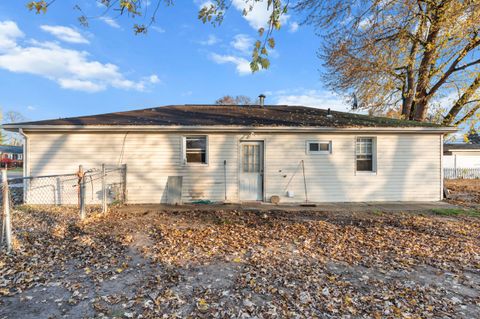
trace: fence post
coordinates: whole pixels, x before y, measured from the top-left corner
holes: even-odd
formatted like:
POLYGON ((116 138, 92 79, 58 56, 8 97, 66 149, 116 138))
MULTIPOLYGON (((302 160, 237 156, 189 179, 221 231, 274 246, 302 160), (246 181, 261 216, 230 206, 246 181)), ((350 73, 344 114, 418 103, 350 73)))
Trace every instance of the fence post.
POLYGON ((5 231, 7 250, 8 254, 11 251, 12 247, 11 221, 10 210, 10 206, 9 189, 7 177, 7 169, 2 170, 3 200, 3 223, 5 231))
POLYGON ((127 201, 127 164, 123 164, 122 166, 123 180, 122 182, 123 186, 122 193, 123 191, 123 203, 126 203, 127 201))
POLYGON ((102 213, 105 214, 107 213, 107 201, 106 182, 106 171, 105 164, 102 164, 102 186, 102 213))
POLYGON ((79 196, 80 216, 82 220, 85 218, 85 187, 84 174, 83 167, 81 164, 79 167, 78 176, 79 196))

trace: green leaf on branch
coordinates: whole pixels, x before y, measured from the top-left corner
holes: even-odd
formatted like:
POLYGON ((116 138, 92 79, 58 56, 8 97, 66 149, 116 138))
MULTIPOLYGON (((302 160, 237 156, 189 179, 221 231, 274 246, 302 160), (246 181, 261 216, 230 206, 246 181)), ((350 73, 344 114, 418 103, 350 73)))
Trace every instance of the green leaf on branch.
POLYGON ((41 0, 43 1, 32 1, 28 3, 27 2, 27 7, 30 11, 35 10, 36 12, 36 14, 45 13, 46 13, 48 5, 46 2, 47 1, 41 0))
POLYGON ((144 25, 142 24, 138 25, 140 24, 135 24, 133 28, 134 28, 134 31, 135 35, 142 34, 146 34, 147 32, 147 27, 144 25))
POLYGON ((271 49, 274 49, 275 45, 275 41, 274 38, 269 38, 268 40, 268 44, 271 49))

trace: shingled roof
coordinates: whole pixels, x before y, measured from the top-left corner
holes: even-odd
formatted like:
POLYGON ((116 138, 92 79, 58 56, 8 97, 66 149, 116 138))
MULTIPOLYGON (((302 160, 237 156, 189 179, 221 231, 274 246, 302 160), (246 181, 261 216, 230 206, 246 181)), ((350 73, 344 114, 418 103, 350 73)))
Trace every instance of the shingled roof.
POLYGON ((480 144, 475 144, 457 143, 445 143, 443 147, 444 153, 444 155, 451 155, 452 150, 459 151, 480 151, 480 144))
POLYGON ((12 124, 13 127, 21 127, 30 125, 41 126, 149 126, 237 126, 268 127, 336 127, 340 128, 359 127, 440 127, 435 124, 394 119, 342 112, 330 111, 331 116, 327 116, 329 110, 300 106, 271 105, 261 106, 214 105, 170 105, 166 106, 145 109, 96 115, 47 120, 12 124))

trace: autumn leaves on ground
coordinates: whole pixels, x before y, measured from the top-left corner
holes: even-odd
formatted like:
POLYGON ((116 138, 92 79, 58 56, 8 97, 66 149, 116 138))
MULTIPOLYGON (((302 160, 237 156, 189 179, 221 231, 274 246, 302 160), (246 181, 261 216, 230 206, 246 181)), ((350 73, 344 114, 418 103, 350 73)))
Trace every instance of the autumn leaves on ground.
POLYGON ((480 218, 473 216, 437 216, 430 213, 347 213, 266 211, 217 209, 164 211, 159 208, 127 206, 115 208, 106 216, 92 215, 84 222, 79 221, 76 210, 60 207, 45 209, 25 209, 15 212, 15 252, 10 255, 0 254, 0 318, 173 318, 229 318, 314 318, 356 317, 393 318, 480 317, 480 218))

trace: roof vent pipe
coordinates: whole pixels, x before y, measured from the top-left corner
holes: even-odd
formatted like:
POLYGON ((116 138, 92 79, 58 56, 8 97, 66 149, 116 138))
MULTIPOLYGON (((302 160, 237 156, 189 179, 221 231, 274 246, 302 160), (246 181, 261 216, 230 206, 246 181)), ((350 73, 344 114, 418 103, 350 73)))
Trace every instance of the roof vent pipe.
POLYGON ((260 94, 259 97, 259 103, 262 108, 264 105, 265 100, 266 96, 262 94, 260 94))

